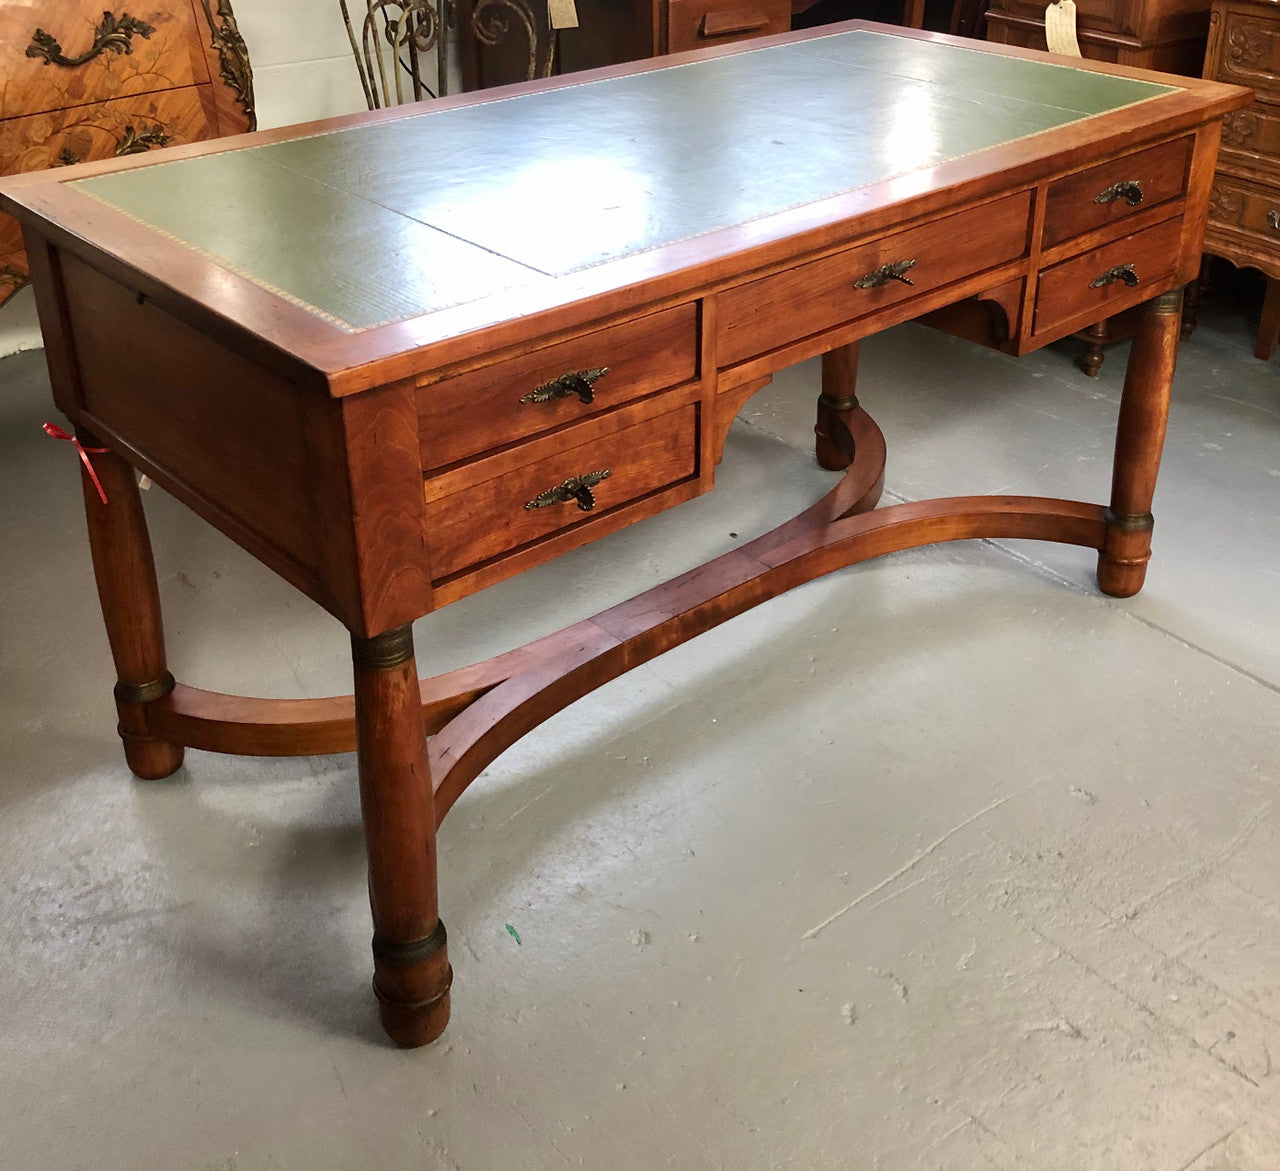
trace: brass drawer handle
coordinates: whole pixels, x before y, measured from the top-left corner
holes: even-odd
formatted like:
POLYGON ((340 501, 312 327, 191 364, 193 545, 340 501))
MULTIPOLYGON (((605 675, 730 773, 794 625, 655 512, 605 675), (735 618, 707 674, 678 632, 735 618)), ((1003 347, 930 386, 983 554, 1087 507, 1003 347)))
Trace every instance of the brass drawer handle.
POLYGON ((609 367, 588 370, 568 372, 553 380, 537 387, 520 398, 520 403, 529 404, 546 402, 565 398, 576 394, 582 404, 591 404, 594 399, 594 382, 611 372, 609 367))
POLYGON ((107 51, 120 55, 130 55, 133 51, 131 40, 135 34, 149 40, 156 28, 124 12, 118 17, 105 10, 102 19, 96 27, 93 44, 87 52, 75 57, 64 56, 59 40, 43 29, 37 28, 25 54, 28 58, 43 58, 46 65, 50 63, 71 68, 83 65, 107 51))
POLYGON ((883 286, 892 280, 911 286, 915 285, 913 281, 907 278, 904 274, 918 263, 915 259, 887 263, 866 274, 855 282, 853 287, 859 289, 875 288, 883 286))
POLYGON ((1129 206, 1139 206, 1143 201, 1143 193, 1139 180, 1124 180, 1113 184, 1094 197, 1093 202, 1100 204, 1108 204, 1119 198, 1123 198, 1129 206))
POLYGON ((1103 288, 1119 280, 1129 287, 1137 287, 1140 279, 1136 272, 1133 264, 1123 264, 1114 266, 1091 281, 1089 285, 1090 288, 1103 288))
POLYGON ((1273 209, 1268 212, 1266 219, 1269 226, 1275 230, 1280 231, 1280 211, 1273 209))
POLYGON ((585 473, 567 479, 559 485, 546 490, 525 504, 524 509, 528 511, 565 503, 574 500, 581 511, 592 511, 596 502, 591 488, 610 477, 612 473, 609 468, 585 473))

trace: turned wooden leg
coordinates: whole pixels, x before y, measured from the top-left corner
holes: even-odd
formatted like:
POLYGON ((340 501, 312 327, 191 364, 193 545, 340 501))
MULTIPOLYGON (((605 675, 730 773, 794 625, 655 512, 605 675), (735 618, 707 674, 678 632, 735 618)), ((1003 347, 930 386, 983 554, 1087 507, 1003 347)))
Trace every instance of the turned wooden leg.
POLYGON ((1105 359, 1104 346, 1111 341, 1108 319, 1104 319, 1081 332, 1078 336, 1087 342, 1086 352, 1078 362, 1079 368, 1090 377, 1096 377, 1105 359))
POLYGON ((1137 593, 1143 585, 1150 554, 1153 519, 1150 511, 1162 452, 1181 321, 1182 289, 1178 289, 1147 302, 1140 311, 1138 328, 1130 351, 1118 421, 1110 507, 1106 514, 1107 531, 1097 564, 1100 589, 1111 596, 1128 597, 1137 593))
MULTIPOLYGON (((167 670, 159 595, 151 545, 133 467, 110 450, 93 453, 90 458, 109 502, 104 505, 86 468, 81 469, 89 542, 102 613, 118 679, 114 691, 121 737, 127 762, 134 775, 144 779, 161 779, 174 773, 183 762, 183 746, 149 735, 145 706, 171 692, 175 679, 167 670)), ((80 429, 76 436, 87 449, 102 446, 97 439, 80 429)))
POLYGON ((1254 354, 1259 359, 1270 360, 1275 353, 1280 336, 1280 281, 1268 277, 1259 329, 1256 337, 1254 354))
POLYGON ((817 409, 815 454, 819 465, 828 470, 844 470, 850 466, 854 457, 854 444, 848 421, 853 412, 858 409, 856 386, 859 342, 852 342, 824 354, 822 358, 822 387, 817 409))
POLYGON ((424 723, 410 625, 370 639, 352 636, 359 785, 369 864, 369 889, 373 920, 374 985, 385 1031, 398 1045, 415 1048, 440 1036, 449 1019, 452 970, 448 961, 445 930, 438 914, 435 813, 424 723))
POLYGON ((1198 326, 1198 314, 1202 299, 1207 291, 1212 260, 1211 256, 1207 253, 1203 255, 1197 279, 1189 283, 1184 290, 1184 299, 1180 339, 1183 343, 1188 340, 1198 326))

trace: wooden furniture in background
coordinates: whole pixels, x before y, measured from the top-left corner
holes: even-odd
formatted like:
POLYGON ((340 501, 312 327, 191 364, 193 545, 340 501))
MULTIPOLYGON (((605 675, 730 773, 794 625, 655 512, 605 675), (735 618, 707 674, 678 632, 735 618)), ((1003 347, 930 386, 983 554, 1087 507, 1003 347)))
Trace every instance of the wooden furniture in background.
MULTIPOLYGON (((253 73, 228 0, 129 0, 104 12, 104 0, 0 0, 0 175, 145 152, 154 148, 254 129, 253 73)), ((0 214, 0 305, 28 281, 28 269, 17 222, 0 214)))
MULTIPOLYGON (((1086 58, 1199 77, 1207 34, 1210 0, 1077 0, 1077 36, 1081 51, 1086 58)), ((988 41, 1046 50, 1044 16, 1047 0, 991 0, 986 13, 988 41)))
POLYGON ((1274 356, 1280 335, 1280 0, 1214 0, 1204 77, 1252 87, 1258 100, 1250 109, 1231 113, 1224 121, 1218 167, 1211 195, 1205 252, 1223 257, 1235 265, 1255 267, 1268 277, 1261 321, 1255 343, 1255 356, 1265 360, 1274 356))
POLYGON ((374 924, 374 982, 386 1031, 402 1046, 430 1042, 448 1022, 451 967, 437 904, 435 828, 478 773, 527 731, 604 682, 771 597, 820 575, 897 549, 967 538, 1038 538, 1096 549, 1101 590, 1125 598, 1143 585, 1178 330, 1179 288, 1197 272, 1221 117, 1247 103, 1248 91, 1194 79, 1179 88, 1082 62, 1069 84, 1034 53, 858 23, 703 53, 677 70, 656 62, 620 66, 582 86, 575 78, 535 82, 498 102, 481 95, 333 120, 326 134, 267 131, 246 148, 220 142, 177 148, 162 166, 133 158, 6 180, 0 201, 24 221, 55 399, 100 468, 109 503, 85 480, 91 549, 118 682, 115 693, 126 759, 137 775, 157 779, 179 767, 185 747, 268 756, 357 750, 374 924), (1018 354, 1034 350, 1105 314, 1144 304, 1120 404, 1110 504, 1035 497, 965 496, 875 508, 883 485, 885 441, 854 395, 857 339, 918 316, 1018 354), (450 602, 711 489, 732 418, 776 370, 826 354, 816 425, 819 462, 846 473, 829 494, 799 517, 662 586, 496 659, 418 682, 411 622, 450 602), (303 701, 246 699, 177 685, 167 669, 152 558, 132 469, 142 471, 333 614, 350 631, 355 696, 303 701), (1177 177, 1141 206, 1087 198, 1153 152, 1177 177), (233 197, 211 221, 193 172, 233 197), (540 194, 534 231, 507 211, 540 194), (980 120, 973 115, 977 93, 999 93, 980 120))
POLYGON ((787 31, 790 27, 791 0, 577 0, 578 28, 550 29, 547 6, 542 0, 458 0, 458 25, 464 90, 472 90, 644 59, 663 54, 737 43, 743 40, 787 31))

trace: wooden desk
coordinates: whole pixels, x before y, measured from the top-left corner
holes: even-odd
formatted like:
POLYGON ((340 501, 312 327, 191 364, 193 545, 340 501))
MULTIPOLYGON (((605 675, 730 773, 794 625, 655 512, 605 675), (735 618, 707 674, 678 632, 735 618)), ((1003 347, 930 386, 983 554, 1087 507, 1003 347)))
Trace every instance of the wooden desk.
POLYGON ((139 777, 163 778, 181 766, 184 746, 267 756, 357 750, 373 909, 375 986, 387 1032, 403 1046, 429 1042, 446 1026, 451 970, 436 901, 435 828, 470 782, 498 753, 555 711, 620 673, 796 584, 891 550, 971 537, 1031 537, 1098 549, 1100 588, 1127 597, 1142 586, 1178 327, 1179 290, 1198 265, 1222 115, 1249 100, 1244 89, 1087 62, 1070 69, 1033 53, 860 24, 434 103, 7 181, 0 200, 24 221, 56 402, 74 425, 109 504, 83 472, 91 551, 119 682, 115 692, 126 759, 139 777), (885 443, 852 393, 856 339, 920 314, 1019 354, 1144 301, 1120 410, 1110 505, 1006 496, 958 497, 877 509, 885 443), (829 495, 798 518, 684 576, 531 645, 437 679, 417 680, 410 622, 446 603, 711 488, 730 420, 775 370, 828 351, 817 420, 819 461, 846 473, 829 495), (166 667, 157 585, 134 472, 140 469, 336 616, 351 632, 355 696, 312 701, 259 701, 176 686, 166 667))

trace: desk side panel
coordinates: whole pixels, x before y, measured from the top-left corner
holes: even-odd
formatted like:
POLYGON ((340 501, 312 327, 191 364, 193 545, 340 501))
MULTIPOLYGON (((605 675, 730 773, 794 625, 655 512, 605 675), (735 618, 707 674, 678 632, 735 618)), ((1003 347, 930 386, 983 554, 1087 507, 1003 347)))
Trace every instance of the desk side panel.
MULTIPOLYGON (((386 508, 388 485, 406 461, 390 459, 390 473, 371 476, 364 450, 396 429, 389 394, 370 392, 365 402, 345 404, 261 367, 168 314, 147 299, 66 252, 52 253, 60 279, 58 304, 47 306, 61 318, 63 359, 58 404, 76 422, 101 437, 184 503, 360 634, 379 622, 397 588, 365 581, 361 545, 376 539, 386 508), (356 492, 368 497, 365 511, 356 504, 356 492), (360 451, 348 459, 349 435, 360 451)), ((412 499, 421 496, 411 387, 401 392, 413 435, 412 499)), ((410 604, 390 604, 396 616, 422 605, 410 618, 431 607, 419 597, 410 604)))

